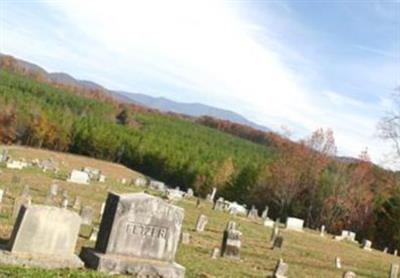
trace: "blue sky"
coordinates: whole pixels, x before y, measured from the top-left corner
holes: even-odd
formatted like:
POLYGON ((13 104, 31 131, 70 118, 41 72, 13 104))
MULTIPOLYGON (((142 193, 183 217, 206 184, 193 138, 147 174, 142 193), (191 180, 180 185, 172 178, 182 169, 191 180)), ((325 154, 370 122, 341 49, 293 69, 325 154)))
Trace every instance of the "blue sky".
POLYGON ((334 129, 339 154, 355 156, 367 147, 374 161, 383 165, 393 165, 390 154, 390 145, 377 138, 376 124, 391 106, 390 96, 400 84, 400 1, 150 1, 22 1, 0 0, 0 51, 38 64, 50 71, 61 71, 69 73, 78 78, 92 80, 109 88, 167 97, 182 102, 199 102, 239 112, 249 119, 279 131, 282 126, 290 129, 294 139, 305 137, 318 127, 334 129))

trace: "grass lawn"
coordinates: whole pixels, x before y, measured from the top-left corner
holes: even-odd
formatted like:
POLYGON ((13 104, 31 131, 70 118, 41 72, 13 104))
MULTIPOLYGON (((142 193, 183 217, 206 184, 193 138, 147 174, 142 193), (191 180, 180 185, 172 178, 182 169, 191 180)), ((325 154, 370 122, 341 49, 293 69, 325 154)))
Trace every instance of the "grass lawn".
MULTIPOLYGON (((283 248, 272 250, 269 241, 271 229, 263 226, 261 221, 253 221, 243 217, 235 217, 223 212, 212 211, 211 204, 202 201, 200 208, 196 208, 196 198, 190 198, 179 201, 176 205, 183 207, 185 211, 183 231, 188 231, 191 236, 190 245, 179 244, 176 261, 186 267, 186 277, 269 277, 278 259, 283 258, 289 265, 289 277, 314 277, 318 278, 333 277, 340 277, 345 270, 352 270, 360 277, 388 277, 390 263, 400 263, 400 258, 374 250, 370 252, 362 250, 357 244, 349 242, 338 242, 333 240, 331 234, 321 238, 318 232, 307 229, 303 232, 292 232, 283 230, 284 241, 283 248), (223 258, 211 259, 211 253, 214 247, 220 248, 223 228, 230 219, 237 222, 239 230, 243 233, 242 239, 241 260, 236 260, 223 258), (208 223, 204 232, 200 233, 194 232, 195 222, 200 214, 208 215, 208 223), (342 262, 342 270, 335 269, 335 256, 340 257, 342 262)), ((143 188, 120 184, 120 178, 130 179, 142 175, 121 165, 79 156, 29 148, 12 146, 8 147, 10 155, 15 159, 53 158, 60 163, 60 174, 44 173, 39 168, 32 168, 21 170, 12 170, 2 167, 0 175, 0 188, 8 187, 8 192, 0 206, 0 241, 4 243, 9 238, 14 221, 11 217, 14 198, 19 195, 25 185, 29 185, 33 203, 42 204, 54 179, 59 185, 59 197, 63 190, 68 190, 71 207, 75 196, 80 196, 83 205, 91 205, 96 212, 100 211, 101 204, 110 190, 121 193, 144 191, 143 188), (89 185, 83 185, 68 183, 62 179, 73 169, 78 169, 84 166, 89 166, 101 169, 107 177, 106 183, 93 182, 89 185), (20 182, 12 184, 13 176, 20 176, 20 182)), ((0 265, 0 277, 106 277, 107 275, 89 270, 45 270, 15 266, 0 265)), ((82 245, 93 246, 93 242, 88 242, 88 227, 82 227, 76 250, 78 254, 82 245)), ((98 216, 94 224, 100 224, 98 216)), ((156 191, 151 194, 160 195, 156 191)))

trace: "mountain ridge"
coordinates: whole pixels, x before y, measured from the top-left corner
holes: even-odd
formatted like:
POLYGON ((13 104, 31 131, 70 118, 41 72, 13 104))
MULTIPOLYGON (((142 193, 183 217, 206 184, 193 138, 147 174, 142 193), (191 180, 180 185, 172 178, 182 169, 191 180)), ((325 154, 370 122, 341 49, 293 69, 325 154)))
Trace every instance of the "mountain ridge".
POLYGON ((271 131, 268 127, 254 123, 238 113, 233 111, 212 106, 201 103, 188 103, 175 101, 164 97, 156 97, 140 93, 128 92, 108 89, 101 85, 91 81, 77 79, 68 73, 60 72, 49 72, 40 66, 24 60, 0 53, 0 58, 3 62, 9 58, 14 59, 20 68, 29 73, 34 74, 38 74, 43 78, 50 82, 70 87, 82 88, 86 90, 95 90, 104 91, 104 92, 120 101, 142 105, 153 109, 157 109, 163 112, 172 112, 189 116, 194 117, 208 116, 241 124, 263 131, 271 131))

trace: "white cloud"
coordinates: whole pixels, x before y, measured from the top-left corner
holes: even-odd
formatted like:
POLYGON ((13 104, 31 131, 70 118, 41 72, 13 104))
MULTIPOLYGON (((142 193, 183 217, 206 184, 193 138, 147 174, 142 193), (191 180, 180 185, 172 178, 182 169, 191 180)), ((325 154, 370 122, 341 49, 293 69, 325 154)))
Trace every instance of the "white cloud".
MULTIPOLYGON (((388 150, 374 136, 377 117, 388 104, 383 95, 382 101, 373 104, 338 93, 329 88, 312 88, 308 85, 317 74, 317 62, 308 60, 295 45, 288 45, 282 40, 283 34, 274 32, 274 26, 266 26, 244 19, 239 10, 241 2, 203 1, 82 1, 73 0, 44 2, 59 18, 58 25, 53 26, 58 36, 55 40, 40 32, 35 33, 10 26, 4 48, 10 52, 24 53, 24 58, 34 53, 69 63, 71 67, 75 64, 83 78, 93 79, 113 88, 134 91, 138 91, 138 84, 142 84, 143 93, 166 94, 182 101, 206 103, 240 112, 248 117, 277 130, 282 124, 294 129, 296 137, 304 136, 319 127, 330 128, 334 130, 341 154, 356 155, 368 145, 373 160, 379 163, 381 155, 388 150), (73 41, 68 34, 79 33, 81 40, 73 41), (305 68, 294 67, 287 62, 294 61, 305 68), (32 45, 33 49, 27 49, 25 45, 32 45)), ((280 30, 300 32, 309 38, 313 36, 299 24, 282 19, 265 11, 265 17, 274 19, 269 23, 281 26, 280 30)), ((285 12, 292 13, 289 7, 284 6, 285 12)))

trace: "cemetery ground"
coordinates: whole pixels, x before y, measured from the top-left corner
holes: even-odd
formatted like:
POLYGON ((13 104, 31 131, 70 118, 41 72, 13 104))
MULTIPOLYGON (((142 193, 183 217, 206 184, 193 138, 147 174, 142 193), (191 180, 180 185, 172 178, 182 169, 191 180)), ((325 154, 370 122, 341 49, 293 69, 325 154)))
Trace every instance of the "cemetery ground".
MULTIPOLYGON (((212 204, 202 200, 200 207, 196 208, 196 198, 184 198, 174 204, 185 209, 185 215, 182 231, 190 233, 190 244, 179 244, 176 258, 176 262, 186 267, 186 277, 267 277, 271 275, 278 259, 282 258, 289 264, 288 277, 340 277, 345 270, 352 270, 360 277, 387 277, 391 263, 400 263, 400 258, 377 250, 367 251, 361 249, 357 243, 333 240, 330 233, 321 238, 319 231, 307 230, 301 232, 281 230, 284 238, 283 249, 271 249, 270 236, 273 228, 264 227, 261 220, 251 220, 245 217, 229 215, 225 212, 212 210, 212 204), (239 260, 224 258, 211 259, 212 249, 221 247, 222 234, 228 220, 234 220, 242 234, 242 246, 239 260), (204 232, 195 232, 194 229, 197 218, 201 214, 208 216, 208 223, 204 232), (335 269, 335 257, 341 257, 342 269, 335 269)), ((100 206, 105 201, 108 190, 123 193, 139 192, 146 190, 153 195, 160 196, 159 192, 132 185, 120 183, 122 178, 129 180, 142 175, 121 165, 74 155, 22 147, 11 146, 7 148, 13 159, 45 159, 52 158, 60 163, 60 173, 44 172, 38 168, 28 168, 21 170, 10 170, 0 164, 0 188, 8 191, 0 205, 0 243, 5 243, 10 235, 14 222, 11 216, 14 198, 20 194, 25 185, 29 186, 33 204, 44 204, 50 184, 54 181, 59 185, 58 204, 61 203, 61 192, 67 189, 70 209, 76 196, 80 197, 82 205, 89 205, 93 207, 96 215, 93 225, 98 226, 100 221, 100 206), (78 169, 88 166, 100 169, 107 177, 106 182, 91 182, 89 186, 65 182, 65 178, 72 169, 78 169)), ((72 270, 65 269, 55 270, 47 270, 18 266, 0 265, 0 277, 108 277, 107 275, 91 270, 84 269, 72 270)), ((93 246, 94 242, 89 240, 91 227, 82 225, 76 251, 78 255, 82 246, 93 246)))

